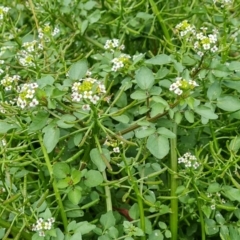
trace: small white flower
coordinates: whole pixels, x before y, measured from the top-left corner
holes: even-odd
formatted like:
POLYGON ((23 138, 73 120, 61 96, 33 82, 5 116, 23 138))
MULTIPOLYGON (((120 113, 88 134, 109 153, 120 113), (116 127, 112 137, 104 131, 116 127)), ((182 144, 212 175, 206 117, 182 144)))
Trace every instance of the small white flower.
POLYGON ((118 153, 120 153, 120 151, 119 147, 114 147, 113 150, 113 152, 118 153))
POLYGON ((217 209, 216 208, 216 207, 213 203, 213 206, 212 204, 210 208, 213 210, 217 209))
POLYGON ((84 104, 82 107, 83 110, 85 111, 89 111, 90 109, 90 105, 88 104, 84 104))

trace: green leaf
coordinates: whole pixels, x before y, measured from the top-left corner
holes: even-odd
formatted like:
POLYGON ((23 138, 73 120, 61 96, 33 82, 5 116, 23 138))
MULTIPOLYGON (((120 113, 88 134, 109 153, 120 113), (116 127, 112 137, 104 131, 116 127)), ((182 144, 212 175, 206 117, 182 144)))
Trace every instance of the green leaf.
POLYGON ((165 233, 165 237, 170 239, 172 236, 171 231, 167 229, 166 229, 165 233))
POLYGON ((160 222, 162 221, 158 222, 159 227, 162 229, 167 229, 167 226, 165 222, 160 222))
POLYGON ((37 131, 41 129, 46 125, 49 115, 49 113, 43 110, 39 110, 41 111, 38 111, 36 115, 32 117, 32 123, 30 125, 28 130, 31 132, 37 131))
POLYGON ((173 61, 174 65, 174 67, 176 70, 176 71, 180 73, 183 72, 184 68, 184 66, 180 63, 176 61, 173 61))
POLYGON ((236 111, 240 109, 240 101, 238 97, 236 96, 224 96, 217 99, 217 106, 221 109, 225 111, 236 111))
POLYGON ((69 176, 70 172, 70 168, 68 164, 63 162, 58 162, 54 164, 53 167, 53 175, 57 178, 66 178, 68 174, 69 176))
POLYGON ((143 67, 140 68, 140 70, 138 70, 135 77, 137 82, 137 85, 143 90, 150 90, 154 83, 154 77, 152 71, 148 68, 143 66, 143 67))
POLYGON ((230 240, 236 240, 240 239, 239 228, 240 227, 234 226, 231 224, 229 226, 230 236, 230 240))
POLYGON ((116 117, 112 116, 113 119, 119 122, 124 123, 128 123, 130 119, 129 118, 127 115, 122 115, 118 116, 114 116, 116 117))
POLYGON ((226 221, 220 212, 217 211, 215 215, 215 218, 218 224, 223 225, 226 221))
POLYGON ((104 230, 108 229, 113 226, 115 226, 116 220, 112 212, 113 211, 108 211, 107 213, 102 215, 100 219, 100 223, 103 225, 104 229, 104 230))
POLYGON ((51 75, 47 75, 43 77, 42 78, 37 80, 37 82, 40 88, 44 88, 45 86, 50 85, 50 86, 53 85, 54 81, 54 79, 51 75))
POLYGON ((158 79, 162 79, 167 76, 168 72, 169 74, 169 69, 164 67, 160 69, 159 69, 157 73, 156 74, 155 78, 158 79))
POLYGON ((154 135, 149 136, 148 140, 147 141, 147 148, 156 158, 161 159, 165 157, 169 152, 169 144, 168 139, 162 136, 159 136, 154 134, 154 135))
POLYGON ((82 139, 83 135, 81 132, 74 135, 74 137, 73 142, 74 140, 75 147, 76 145, 77 147, 82 139))
POLYGON ((74 169, 71 174, 71 178, 74 184, 78 184, 76 183, 80 182, 81 178, 81 171, 80 171, 76 169, 74 169))
POLYGON ((0 134, 4 134, 8 132, 8 130, 13 129, 19 127, 15 124, 5 123, 7 122, 5 122, 0 120, 0 134))
POLYGON ((75 205, 77 205, 80 201, 82 196, 81 189, 80 187, 75 187, 69 191, 67 195, 68 195, 68 198, 71 203, 75 205))
POLYGON ((97 9, 98 10, 95 10, 92 14, 88 15, 88 20, 90 24, 92 24, 96 22, 98 22, 101 17, 101 11, 97 9))
POLYGON ((220 191, 221 189, 221 187, 219 183, 215 182, 216 183, 211 183, 208 187, 207 192, 210 193, 215 193, 220 191))
POLYGON ((74 80, 78 80, 84 77, 88 69, 88 64, 86 60, 84 59, 81 60, 71 65, 70 69, 69 70, 69 77, 74 80))
POLYGON ((135 131, 135 136, 138 138, 143 138, 151 135, 156 132, 155 128, 150 127, 146 127, 145 126, 141 127, 136 130, 135 131))
POLYGON ((0 228, 0 239, 2 239, 5 233, 6 228, 0 228))
POLYGON ((217 99, 221 94, 222 90, 220 85, 219 82, 215 81, 217 82, 215 82, 208 88, 207 95, 210 101, 213 100, 217 99))
POLYGON ((58 128, 54 126, 50 126, 52 127, 48 127, 48 131, 45 131, 43 138, 43 142, 45 147, 46 147, 47 153, 53 152, 51 151, 54 149, 58 142, 60 137, 60 132, 59 128, 58 128))
POLYGON ((80 27, 81 31, 81 35, 83 35, 87 28, 89 23, 88 20, 83 20, 81 23, 80 27))
POLYGON ((64 235, 62 231, 58 228, 54 229, 56 230, 56 240, 64 240, 64 235))
POLYGON ((76 228, 74 230, 73 228, 74 232, 80 232, 82 235, 87 234, 92 231, 92 230, 96 228, 96 226, 86 221, 82 221, 84 222, 80 222, 76 224, 76 228))
POLYGON ((119 234, 118 229, 114 227, 110 227, 108 230, 108 235, 113 239, 117 239, 119 234))
POLYGON ((162 103, 158 102, 154 103, 151 107, 151 109, 150 116, 153 117, 159 114, 162 114, 164 111, 165 107, 162 103))
POLYGON ((217 77, 221 78, 225 77, 229 75, 229 72, 218 70, 212 70, 212 74, 217 77))
POLYGON ((206 218, 205 221, 205 230, 207 235, 213 235, 217 233, 218 233, 219 229, 219 228, 214 220, 206 218))
POLYGON ((164 237, 160 230, 154 230, 149 236, 148 240, 163 240, 164 238, 164 237))
POLYGON ((202 204, 201 209, 207 218, 209 218, 212 212, 211 208, 210 207, 210 206, 203 205, 202 204))
POLYGON ((161 65, 170 63, 172 61, 170 56, 169 56, 165 54, 161 54, 159 55, 158 55, 152 58, 145 61, 146 64, 161 65))
POLYGON ((218 117, 218 115, 214 113, 212 109, 208 107, 200 105, 201 106, 197 106, 194 110, 196 113, 207 119, 217 119, 218 117))
POLYGON ((223 84, 229 88, 234 89, 239 92, 240 92, 240 81, 234 81, 228 80, 224 80, 223 82, 222 80, 222 84, 223 84))
POLYGON ((137 203, 134 203, 129 210, 129 216, 133 219, 135 220, 139 218, 139 207, 137 203))
POLYGON ((80 232, 77 232, 75 233, 71 236, 69 240, 82 240, 82 236, 80 232))
POLYGON ((157 133, 158 133, 163 136, 167 138, 176 138, 176 136, 173 132, 168 129, 164 127, 161 127, 157 129, 157 133))
POLYGON ((189 123, 194 123, 194 113, 192 111, 186 110, 184 113, 184 115, 186 119, 189 123))
POLYGON ((232 201, 236 201, 240 202, 240 190, 229 186, 223 186, 222 190, 224 191, 225 196, 231 200, 232 201))
POLYGON ((68 114, 64 114, 66 115, 62 115, 60 120, 57 121, 57 125, 61 128, 70 128, 74 126, 74 123, 70 123, 76 120, 76 117, 72 115, 68 114))
POLYGON ((85 175, 84 177, 87 179, 84 180, 84 184, 89 187, 94 187, 99 185, 103 182, 103 178, 101 173, 99 171, 95 170, 89 170, 85 175))
POLYGON ((70 180, 71 182, 71 178, 69 177, 65 177, 67 178, 61 179, 57 182, 57 186, 59 189, 63 189, 68 187, 69 185, 70 180))
POLYGON ((240 147, 240 137, 239 136, 235 136, 237 137, 234 137, 231 141, 229 145, 229 149, 234 152, 237 153, 240 147))
POLYGON ((135 91, 129 96, 133 99, 138 100, 142 100, 147 98, 147 96, 146 91, 141 90, 137 90, 135 91))
POLYGON ((222 225, 221 227, 220 225, 220 235, 221 239, 226 240, 230 240, 233 238, 230 238, 229 231, 227 226, 222 225))
POLYGON ((230 62, 230 64, 228 65, 228 69, 232 71, 239 70, 240 70, 240 62, 236 61, 234 61, 230 62))
POLYGON ((104 171, 106 167, 106 165, 103 158, 104 158, 105 155, 105 160, 111 161, 110 160, 110 154, 108 150, 104 148, 102 150, 103 154, 102 156, 98 149, 95 148, 91 150, 90 155, 91 160, 97 167, 100 172, 104 171))

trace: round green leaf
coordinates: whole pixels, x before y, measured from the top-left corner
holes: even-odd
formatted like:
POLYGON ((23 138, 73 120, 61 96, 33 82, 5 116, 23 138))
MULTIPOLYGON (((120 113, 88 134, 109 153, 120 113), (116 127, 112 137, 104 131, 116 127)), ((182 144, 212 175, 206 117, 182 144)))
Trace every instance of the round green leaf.
POLYGON ((211 108, 204 106, 199 106, 195 108, 194 111, 198 114, 207 119, 217 119, 218 117, 218 115, 214 113, 214 112, 211 108))
POLYGON ((81 191, 81 189, 76 187, 72 189, 68 192, 67 196, 68 194, 68 198, 71 203, 75 205, 77 205, 80 201, 82 196, 81 191))
POLYGON ((161 65, 170 63, 172 61, 170 56, 169 56, 165 54, 161 54, 159 55, 158 55, 152 58, 145 61, 145 63, 150 64, 157 65, 161 65))
POLYGON ((156 132, 155 128, 147 127, 143 126, 145 127, 141 127, 136 130, 135 131, 135 136, 138 138, 143 138, 151 135, 156 132))
POLYGON ((56 178, 66 178, 67 176, 70 172, 70 168, 68 164, 63 162, 57 162, 59 163, 55 163, 53 166, 53 173, 56 178))
POLYGON ((169 144, 168 139, 162 136, 159 136, 154 134, 154 135, 149 136, 149 137, 147 141, 147 148, 156 158, 161 159, 165 157, 169 152, 169 144))
POLYGON ((80 79, 84 77, 87 71, 88 67, 87 61, 84 59, 83 59, 79 61, 71 65, 71 66, 69 70, 69 75, 70 79, 76 80, 80 79))
POLYGON ((89 187, 94 187, 99 185, 103 182, 103 178, 101 173, 99 171, 95 170, 89 170, 85 175, 84 177, 86 178, 84 182, 85 185, 89 187))
POLYGON ((138 70, 135 77, 137 82, 137 85, 143 90, 150 90, 154 83, 154 77, 152 71, 148 68, 144 66, 145 67, 141 67, 140 70, 138 70))
POLYGON ((225 111, 236 111, 240 109, 240 101, 238 97, 236 96, 224 96, 217 99, 217 106, 221 109, 225 111))

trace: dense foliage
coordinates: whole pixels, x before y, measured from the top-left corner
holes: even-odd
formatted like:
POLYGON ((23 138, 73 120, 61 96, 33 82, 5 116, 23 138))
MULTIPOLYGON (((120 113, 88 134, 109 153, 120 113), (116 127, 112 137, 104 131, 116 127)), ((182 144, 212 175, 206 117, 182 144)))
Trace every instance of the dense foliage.
POLYGON ((0 174, 0 239, 49 240, 109 240, 113 239, 136 240, 156 240, 167 239, 178 240, 211 239, 240 240, 240 193, 239 154, 240 142, 239 131, 240 109, 240 63, 239 56, 240 0, 194 0, 148 1, 124 0, 59 0, 55 1, 43 0, 14 1, 2 0, 0 7, 0 174))

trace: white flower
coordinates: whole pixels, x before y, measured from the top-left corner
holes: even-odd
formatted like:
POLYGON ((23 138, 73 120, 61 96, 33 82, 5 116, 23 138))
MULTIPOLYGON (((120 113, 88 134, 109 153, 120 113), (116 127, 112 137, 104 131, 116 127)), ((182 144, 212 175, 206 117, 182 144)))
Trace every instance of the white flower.
POLYGON ((114 147, 113 150, 113 152, 117 153, 121 152, 120 151, 119 147, 114 147))
POLYGON ((82 107, 83 110, 85 111, 89 111, 90 109, 90 105, 88 104, 84 104, 82 107))

